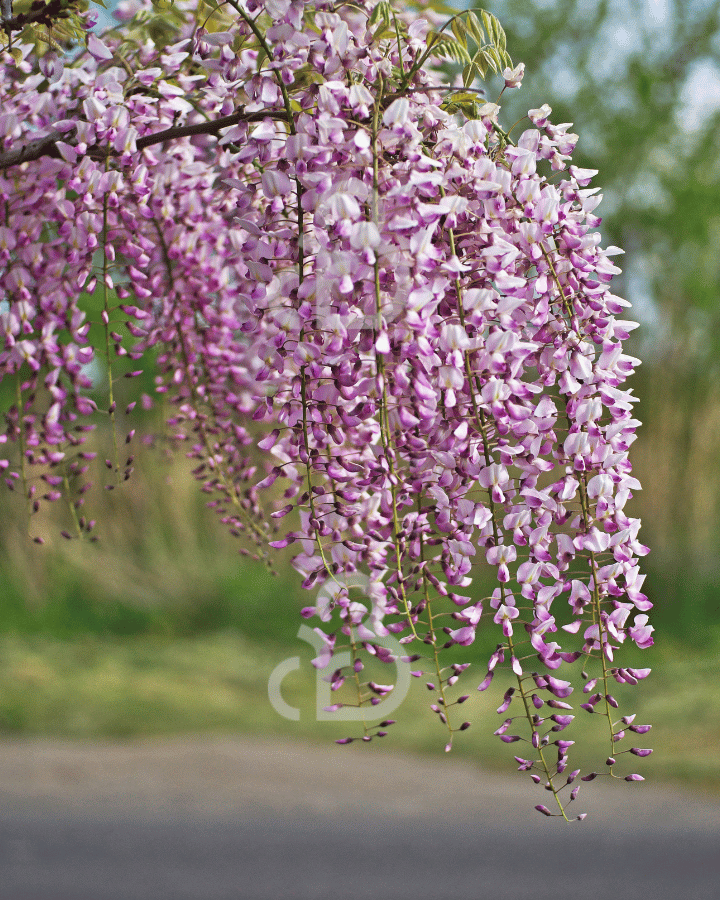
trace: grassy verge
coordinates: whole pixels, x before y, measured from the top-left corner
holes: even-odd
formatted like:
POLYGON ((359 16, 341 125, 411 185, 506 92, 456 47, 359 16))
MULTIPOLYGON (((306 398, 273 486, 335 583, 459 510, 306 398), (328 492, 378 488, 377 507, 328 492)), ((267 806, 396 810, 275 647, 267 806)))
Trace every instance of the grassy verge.
MULTIPOLYGON (((313 599, 299 588, 299 579, 280 559, 277 578, 264 565, 237 557, 237 546, 207 510, 182 457, 169 461, 140 447, 142 462, 136 477, 121 489, 100 495, 99 544, 62 541, 56 524, 34 525, 48 541, 42 548, 27 540, 19 498, 0 496, 0 735, 55 735, 70 738, 115 738, 192 733, 283 734, 325 741, 358 733, 355 725, 315 721, 315 672, 310 665, 311 649, 297 638, 300 608, 313 599), (302 666, 283 680, 283 699, 302 713, 298 723, 280 717, 268 701, 267 682, 278 663, 298 655, 302 666)), ((714 631, 706 626, 698 636, 696 649, 674 644, 672 636, 680 632, 668 609, 655 649, 642 653, 623 652, 623 665, 652 666, 653 676, 634 690, 616 692, 622 703, 618 716, 636 711, 639 724, 652 723, 655 729, 638 743, 656 749, 649 761, 628 757, 628 771, 720 791, 720 654, 707 648, 714 631)), ((455 738, 454 753, 467 754, 485 766, 511 771, 523 745, 502 745, 493 733, 502 720, 495 712, 504 688, 500 675, 486 695, 475 691, 495 639, 482 633, 473 646, 456 650, 456 659, 473 663, 459 686, 473 698, 456 711, 473 726, 455 738)), ((392 717, 399 722, 382 741, 372 741, 369 753, 384 744, 441 754, 448 735, 427 708, 432 698, 420 680, 392 717)), ((577 741, 574 758, 580 766, 602 768, 609 749, 602 734, 592 734, 600 719, 578 710, 577 719, 563 736, 577 741)), ((379 669, 375 680, 390 681, 387 670, 379 669)), ((685 588, 690 603, 693 583, 689 576, 685 588)))
MULTIPOLYGON (((72 642, 41 635, 0 637, 0 735, 55 735, 67 738, 129 738, 191 733, 277 734, 326 741, 359 733, 356 724, 315 722, 315 671, 310 664, 312 650, 301 642, 256 644, 234 631, 187 638, 139 637, 125 639, 90 636, 72 642), (283 700, 300 710, 300 721, 292 722, 279 715, 269 703, 267 685, 272 670, 288 656, 300 656, 301 666, 282 681, 283 700)), ((655 673, 638 688, 617 693, 622 704, 618 715, 638 712, 637 723, 653 723, 651 734, 634 742, 656 749, 649 761, 626 755, 622 772, 638 771, 654 780, 675 781, 720 792, 720 697, 715 686, 720 675, 720 659, 716 654, 687 656, 666 647, 662 653, 651 651, 655 673)), ((507 746, 491 735, 502 719, 495 712, 504 686, 500 675, 490 691, 481 695, 474 690, 482 675, 479 665, 468 670, 463 690, 473 696, 459 709, 474 725, 455 737, 454 752, 471 757, 484 767, 512 772, 514 752, 522 756, 522 744, 507 746)), ((382 743, 399 749, 441 754, 447 735, 427 706, 432 701, 423 684, 413 680, 411 692, 392 717, 398 720, 382 743)), ((574 758, 578 765, 602 769, 607 750, 602 732, 592 733, 601 720, 579 710, 575 723, 562 735, 577 741, 574 758)), ((382 745, 376 740, 369 752, 382 745)))

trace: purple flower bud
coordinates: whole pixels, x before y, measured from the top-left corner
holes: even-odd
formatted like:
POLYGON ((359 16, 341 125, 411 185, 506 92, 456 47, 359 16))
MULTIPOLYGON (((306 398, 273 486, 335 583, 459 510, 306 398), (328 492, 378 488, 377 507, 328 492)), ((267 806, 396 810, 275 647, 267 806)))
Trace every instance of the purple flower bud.
POLYGON ((489 671, 484 679, 478 687, 478 691, 484 691, 489 687, 494 675, 493 671, 489 671))
POLYGON ((508 709, 510 705, 516 689, 511 687, 505 692, 503 702, 499 708, 498 706, 497 713, 502 714, 508 709))

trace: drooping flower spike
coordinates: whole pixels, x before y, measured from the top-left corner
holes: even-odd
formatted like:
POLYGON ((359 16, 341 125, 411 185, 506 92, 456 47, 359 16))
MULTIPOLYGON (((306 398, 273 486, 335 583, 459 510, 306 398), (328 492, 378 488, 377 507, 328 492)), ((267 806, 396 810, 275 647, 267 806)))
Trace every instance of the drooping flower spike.
MULTIPOLYGON (((524 744, 518 765, 552 793, 560 816, 577 794, 578 769, 567 774, 572 685, 565 671, 583 671, 586 712, 607 719, 607 772, 616 778, 618 747, 626 731, 648 730, 616 715, 612 684, 634 684, 649 671, 619 667, 614 655, 625 641, 651 646, 650 603, 641 591, 639 523, 624 511, 637 485, 627 455, 638 425, 626 381, 637 363, 622 347, 634 324, 623 319, 628 303, 611 293, 617 248, 601 248, 594 172, 571 165, 577 136, 552 121, 549 106, 531 110, 516 140, 502 129, 500 105, 484 101, 472 82, 490 68, 502 73, 505 89, 519 87, 524 67, 512 67, 498 21, 486 14, 459 13, 448 27, 397 11, 389 4, 232 0, 202 24, 186 0, 163 31, 143 31, 150 7, 138 4, 139 18, 102 39, 90 33, 86 52, 64 62, 25 45, 3 54, 0 84, 0 269, 2 289, 0 376, 16 386, 4 439, 16 449, 4 472, 9 486, 23 491, 33 516, 43 500, 68 499, 77 535, 92 530, 81 509, 91 454, 82 448, 86 432, 103 413, 117 426, 112 389, 115 358, 157 354, 157 388, 173 406, 170 423, 225 525, 263 552, 293 544, 304 586, 324 598, 302 612, 322 622, 324 667, 340 649, 351 649, 351 669, 335 671, 332 688, 353 682, 369 714, 390 687, 361 680, 363 654, 394 660, 378 638, 395 635, 428 683, 448 743, 470 723, 458 721, 454 685, 471 677, 466 663, 444 664, 444 651, 473 644, 478 629, 494 629, 498 639, 478 689, 484 692, 501 666, 515 678, 498 711, 512 713, 495 732, 503 743, 524 744), (100 291, 103 347, 92 346, 83 297, 100 291), (97 411, 90 368, 100 352, 107 375, 108 406, 97 411), (479 570, 494 572, 496 586, 488 597, 474 596, 470 585, 479 570), (449 86, 436 63, 450 57, 464 66, 457 86, 449 86), (347 585, 357 572, 367 578, 366 596, 356 600, 347 585)), ((108 463, 118 481, 130 473, 119 455, 108 463)), ((362 729, 365 741, 384 734, 385 722, 362 729)))

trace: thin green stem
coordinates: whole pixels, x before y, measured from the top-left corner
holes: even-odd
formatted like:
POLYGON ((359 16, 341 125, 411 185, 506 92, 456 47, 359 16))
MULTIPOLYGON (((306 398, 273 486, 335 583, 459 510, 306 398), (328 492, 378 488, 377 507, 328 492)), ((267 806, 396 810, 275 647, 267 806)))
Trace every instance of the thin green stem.
MULTIPOLYGON (((612 717, 612 708, 609 702, 609 679, 606 655, 606 644, 609 640, 602 618, 602 601, 599 593, 597 560, 595 552, 591 550, 589 556, 593 582, 592 601, 593 623, 598 628, 599 655, 601 663, 605 714, 609 725, 610 759, 614 757, 614 727, 612 717)), ((564 311, 568 318, 568 329, 577 334, 576 317, 557 272, 552 259, 546 248, 542 247, 542 253, 549 267, 553 281, 560 295, 564 311)), ((583 471, 579 480, 580 499, 584 530, 588 532, 593 521, 587 491, 587 474, 583 471)), ((609 769, 609 774, 615 778, 612 765, 609 769)), ((568 416, 568 426, 570 421, 568 416)))
MULTIPOLYGON (((260 45, 267 56, 268 60, 272 60, 272 53, 264 35, 257 25, 256 21, 249 16, 235 0, 226 0, 245 21, 255 35, 260 45)), ((282 95, 283 101, 288 117, 288 123, 292 134, 296 133, 292 108, 290 98, 286 86, 281 77, 279 72, 275 69, 275 77, 282 95)))
MULTIPOLYGON (((408 623, 414 637, 419 638, 417 633, 405 587, 402 569, 402 556, 399 544, 400 526, 397 504, 396 484, 397 480, 394 463, 394 453, 389 422, 387 388, 383 355, 375 348, 376 377, 381 383, 379 423, 384 454, 388 465, 393 523, 393 542, 395 554, 395 565, 399 593, 408 623)), ((377 225, 379 218, 379 155, 377 143, 379 128, 379 116, 384 93, 384 80, 379 74, 379 89, 373 109, 372 129, 373 177, 372 212, 373 222, 377 225)), ((376 321, 375 338, 383 329, 381 288, 379 274, 379 264, 376 257, 374 264, 374 284, 376 321)))
POLYGON ((433 36, 425 52, 410 68, 401 81, 397 94, 401 94, 409 84, 415 74, 419 71, 430 56, 434 47, 439 41, 446 28, 451 25, 453 21, 464 16, 467 12, 466 10, 452 16, 433 36))
MULTIPOLYGON (((538 753, 549 786, 559 808, 561 814, 564 819, 569 822, 570 820, 567 815, 559 794, 559 789, 554 785, 552 771, 545 758, 542 742, 542 738, 535 724, 535 714, 531 710, 529 701, 523 684, 523 680, 521 676, 517 675, 518 689, 522 699, 525 710, 525 715, 531 729, 532 738, 531 743, 538 753), (537 742, 538 746, 535 748, 533 741, 537 742)), ((515 656, 515 654, 512 636, 508 636, 508 647, 512 656, 515 656)))
POLYGON ((77 537, 81 539, 83 538, 83 532, 77 514, 77 510, 75 504, 71 498, 71 492, 67 468, 64 469, 63 476, 64 497, 65 496, 70 514, 77 537))
MULTIPOLYGON (((545 758, 539 732, 535 724, 535 714, 531 711, 521 675, 515 673, 527 720, 531 731, 532 739, 538 743, 537 750, 550 789, 565 820, 569 821, 558 792, 553 780, 553 776, 545 758)), ((476 392, 473 388, 473 383, 478 390, 477 378, 473 374, 469 350, 464 350, 465 368, 471 402, 476 423, 481 439, 486 466, 491 466, 492 459, 488 436, 488 424, 483 411, 477 404, 476 392)), ((499 547, 502 534, 499 524, 496 505, 489 487, 487 493, 495 545, 499 547)), ((455 279, 455 285, 458 313, 461 324, 465 329, 465 320, 462 291, 462 286, 459 279, 455 279)), ((451 253, 456 256, 456 248, 453 228, 448 230, 451 253)), ((512 658, 516 656, 511 633, 507 638, 507 645, 512 658)), ((505 585, 500 583, 501 602, 505 605, 506 596, 505 585)))
POLYGON ((16 404, 18 419, 17 423, 18 431, 18 443, 20 459, 20 472, 22 485, 23 501, 26 513, 26 527, 29 534, 30 520, 30 502, 26 455, 27 451, 25 437, 23 405, 21 376, 19 370, 15 378, 16 397, 16 404))
POLYGON ((103 219, 102 242, 103 261, 102 266, 103 292, 103 312, 102 316, 105 338, 105 353, 107 369, 108 401, 108 413, 111 425, 113 456, 113 468, 116 484, 121 483, 116 415, 116 405, 114 397, 110 327, 110 313, 109 290, 107 282, 109 273, 109 262, 107 252, 108 214, 107 192, 103 198, 103 219))
MULTIPOLYGON (((235 485, 227 479, 222 467, 214 463, 216 453, 209 436, 200 411, 204 403, 197 390, 194 379, 191 375, 190 354, 187 346, 185 333, 180 322, 176 322, 176 334, 187 378, 188 387, 197 415, 197 427, 206 458, 216 476, 221 488, 222 492, 243 520, 246 527, 254 534, 258 548, 267 543, 268 535, 252 519, 240 502, 235 485)), ((170 286, 174 292, 174 276, 172 262, 169 255, 163 232, 155 219, 155 228, 161 248, 170 286)))
MULTIPOLYGON (((420 555, 422 566, 423 593, 428 616, 428 626, 433 655, 435 670, 438 681, 438 690, 442 705, 442 710, 450 736, 450 745, 452 741, 454 732, 450 720, 449 705, 445 694, 443 678, 439 660, 437 642, 426 573, 423 535, 420 534, 420 555)), ((417 512, 421 512, 421 503, 419 495, 417 501, 417 512)))

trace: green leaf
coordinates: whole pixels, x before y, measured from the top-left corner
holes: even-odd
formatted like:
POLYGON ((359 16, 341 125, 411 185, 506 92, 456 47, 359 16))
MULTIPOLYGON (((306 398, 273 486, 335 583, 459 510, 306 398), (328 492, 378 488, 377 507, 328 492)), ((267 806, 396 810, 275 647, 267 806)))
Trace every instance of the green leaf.
POLYGON ((467 32, 463 20, 460 18, 454 18, 451 22, 451 29, 456 39, 463 47, 467 48, 467 32))
POLYGON ((465 103, 470 102, 475 103, 477 99, 477 95, 475 93, 467 91, 459 91, 452 94, 447 97, 447 102, 460 103, 465 103))
POLYGON ((290 88, 293 92, 298 90, 305 89, 311 84, 323 83, 325 79, 316 69, 309 64, 305 64, 295 71, 293 81, 290 88))
POLYGON ((472 59, 472 66, 477 70, 479 77, 483 80, 485 80, 487 73, 487 63, 483 55, 483 51, 479 50, 472 59))
POLYGON ((490 42, 495 44, 496 40, 495 27, 497 20, 496 18, 484 10, 480 10, 481 17, 490 42))
POLYGON ((394 30, 389 26, 384 23, 382 23, 373 34, 373 40, 377 42, 385 40, 392 40, 396 38, 394 30))
POLYGON ((478 69, 481 79, 485 80, 487 73, 488 65, 492 65, 488 60, 485 54, 485 49, 480 49, 475 55, 472 60, 472 64, 478 69))
POLYGON ((460 91, 449 96, 442 104, 443 109, 450 113, 461 112, 467 119, 476 119, 479 115, 479 107, 477 95, 473 93, 460 91))
POLYGON ((485 34, 482 25, 473 11, 469 10, 467 14, 466 23, 468 31, 479 48, 485 43, 485 34))
POLYGON ((498 48, 504 52, 506 51, 506 36, 504 30, 499 26, 499 39, 497 43, 498 48))
POLYGON ((497 51, 494 47, 485 47, 482 52, 484 59, 487 61, 488 65, 493 71, 497 73, 503 68, 502 61, 497 51))
POLYGON ((382 20, 386 27, 390 25, 391 17, 391 12, 389 4, 386 0, 381 0, 374 8, 368 21, 368 25, 371 29, 382 20))
POLYGON ((444 37, 432 44, 432 54, 438 56, 454 60, 459 63, 464 64, 470 64, 471 59, 466 49, 456 41, 448 37, 444 37))

